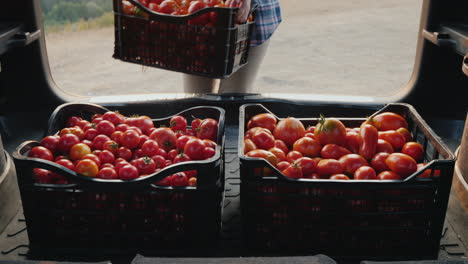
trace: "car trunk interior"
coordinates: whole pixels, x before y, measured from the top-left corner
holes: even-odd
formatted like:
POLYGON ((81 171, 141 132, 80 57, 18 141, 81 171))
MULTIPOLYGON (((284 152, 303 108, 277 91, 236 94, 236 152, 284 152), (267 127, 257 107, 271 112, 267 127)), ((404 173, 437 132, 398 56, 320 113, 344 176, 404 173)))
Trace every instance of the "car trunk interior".
MULTIPOLYGON (((240 193, 240 174, 238 154, 239 120, 239 107, 244 104, 259 103, 282 117, 294 116, 300 118, 315 116, 325 112, 328 116, 345 117, 367 117, 388 103, 398 102, 411 104, 454 154, 461 146, 468 103, 468 43, 468 2, 460 1, 453 2, 430 0, 423 1, 414 71, 409 81, 403 89, 386 101, 366 102, 327 101, 318 101, 310 94, 306 100, 275 98, 260 94, 217 94, 187 95, 171 98, 160 95, 145 96, 81 97, 69 94, 59 89, 53 81, 49 69, 39 0, 6 1, 0 9, 0 123, 1 137, 5 151, 10 154, 4 160, 0 159, 0 170, 15 171, 11 164, 11 154, 25 140, 40 140, 44 135, 50 114, 58 105, 68 102, 92 102, 110 109, 118 109, 125 113, 143 113, 154 118, 162 118, 192 107, 201 105, 222 107, 226 110, 225 133, 225 197, 223 205, 222 226, 219 243, 209 248, 165 250, 148 257, 160 258, 157 263, 309 263, 316 261, 323 264, 329 260, 304 255, 285 258, 282 254, 271 253, 267 256, 262 252, 244 248, 241 237, 240 193)), ((12 176, 5 176, 0 181, 0 201, 0 210, 6 217, 0 217, 0 263, 10 263, 14 260, 97 261, 111 260, 115 263, 130 263, 135 254, 104 256, 95 249, 83 249, 89 256, 82 254, 76 255, 56 251, 28 254, 28 240, 25 218, 22 211, 16 179, 12 176)), ((438 259, 452 261, 466 260, 468 256, 468 209, 463 207, 456 192, 452 188, 441 239, 438 259)), ((368 259, 351 259, 351 263, 368 259)), ((468 175, 462 175, 467 180, 468 175)))

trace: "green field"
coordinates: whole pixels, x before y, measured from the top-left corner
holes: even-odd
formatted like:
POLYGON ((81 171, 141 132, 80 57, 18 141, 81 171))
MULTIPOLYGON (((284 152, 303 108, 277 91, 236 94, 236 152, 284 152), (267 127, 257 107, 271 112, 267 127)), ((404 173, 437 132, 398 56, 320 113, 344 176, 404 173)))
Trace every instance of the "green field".
POLYGON ((112 5, 112 0, 41 0, 41 5, 45 23, 46 29, 48 32, 85 30, 86 29, 110 26, 113 24, 112 5))

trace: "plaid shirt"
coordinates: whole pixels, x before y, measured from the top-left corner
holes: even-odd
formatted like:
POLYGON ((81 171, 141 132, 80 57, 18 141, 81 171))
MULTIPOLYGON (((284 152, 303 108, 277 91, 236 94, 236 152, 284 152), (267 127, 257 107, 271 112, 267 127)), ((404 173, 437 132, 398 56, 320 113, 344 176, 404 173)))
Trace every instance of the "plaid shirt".
POLYGON ((263 43, 268 40, 279 25, 282 20, 279 0, 252 0, 252 4, 256 3, 258 6, 256 11, 255 22, 255 26, 251 38, 250 46, 257 46, 263 43))

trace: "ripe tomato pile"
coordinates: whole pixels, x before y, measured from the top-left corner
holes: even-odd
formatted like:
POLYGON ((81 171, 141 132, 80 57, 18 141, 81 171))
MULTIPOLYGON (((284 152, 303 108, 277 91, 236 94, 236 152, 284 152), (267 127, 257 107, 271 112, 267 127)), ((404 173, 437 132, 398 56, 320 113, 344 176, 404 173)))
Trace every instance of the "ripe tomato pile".
MULTIPOLYGON (((147 8, 157 13, 174 15, 177 16, 181 16, 194 13, 199 10, 210 7, 238 7, 241 1, 231 0, 224 1, 222 0, 139 0, 140 3, 147 8)), ((209 12, 201 15, 188 21, 188 24, 199 25, 212 26, 216 25, 217 15, 215 12, 209 12)), ((122 0, 122 10, 124 14, 137 16, 148 17, 148 15, 135 6, 130 1, 122 0)), ((249 16, 249 21, 253 21, 253 17, 249 16)))
MULTIPOLYGON (((247 125, 248 129, 244 136, 244 154, 249 157, 264 158, 287 177, 296 178, 346 180, 403 180, 427 164, 422 163, 424 158, 424 149, 422 145, 412 141, 412 136, 409 130, 407 121, 400 115, 390 112, 383 112, 362 123, 360 127, 352 128, 347 127, 338 119, 321 117, 317 125, 306 128, 299 120, 293 117, 289 117, 278 122, 272 114, 267 113, 256 115, 249 120, 247 125)), ((428 169, 418 176, 425 179, 431 176, 432 171, 428 169)), ((437 176, 441 173, 436 169, 433 176, 437 176)), ((271 170, 265 169, 264 173, 269 174, 271 170)))
MULTIPOLYGON (((114 179, 129 180, 155 173, 169 165, 187 161, 208 159, 215 155, 218 129, 218 121, 210 118, 202 120, 197 118, 193 119, 189 128, 185 117, 177 115, 170 119, 169 127, 155 127, 152 120, 146 116, 126 117, 119 113, 110 111, 101 115, 96 113, 90 122, 77 116, 70 117, 67 121, 66 127, 54 135, 44 137, 40 142, 40 146, 33 147, 27 156, 52 161, 84 176, 106 179, 114 179)), ((197 170, 192 170, 174 174, 156 183, 161 186, 196 186, 197 180, 197 170)), ((39 183, 60 184, 68 184, 67 178, 47 170, 34 168, 34 180, 39 183)))

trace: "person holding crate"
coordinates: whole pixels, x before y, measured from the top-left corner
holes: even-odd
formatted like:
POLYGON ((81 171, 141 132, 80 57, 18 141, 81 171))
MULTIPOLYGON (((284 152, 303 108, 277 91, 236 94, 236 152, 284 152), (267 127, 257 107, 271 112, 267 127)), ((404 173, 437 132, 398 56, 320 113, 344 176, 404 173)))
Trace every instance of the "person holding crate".
POLYGON ((224 79, 215 79, 186 74, 183 75, 184 91, 187 93, 248 93, 252 91, 253 84, 268 47, 270 38, 282 20, 279 0, 227 0, 226 3, 229 7, 239 7, 239 11, 236 19, 238 23, 243 23, 247 20, 251 8, 254 4, 258 5, 255 18, 255 25, 251 36, 248 63, 228 78, 224 79))

